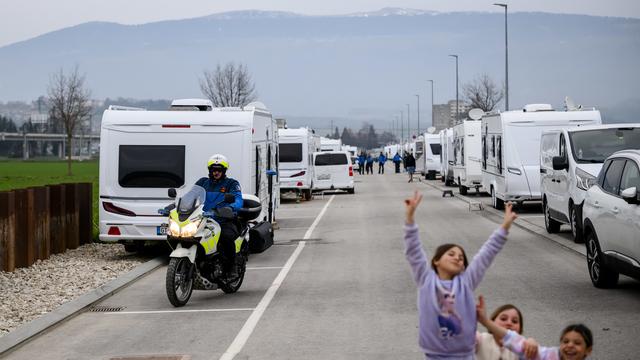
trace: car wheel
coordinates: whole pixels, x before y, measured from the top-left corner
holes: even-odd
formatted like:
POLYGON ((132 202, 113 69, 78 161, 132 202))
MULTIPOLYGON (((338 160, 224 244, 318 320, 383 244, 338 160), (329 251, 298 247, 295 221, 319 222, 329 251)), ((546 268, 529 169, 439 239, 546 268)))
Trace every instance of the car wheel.
POLYGON ((578 221, 578 213, 576 205, 571 204, 569 208, 570 214, 569 212, 569 217, 571 228, 573 239, 575 243, 580 243, 584 242, 582 231, 578 221))
POLYGON ((609 288, 613 287, 617 284, 619 276, 618 272, 608 267, 604 262, 603 254, 601 253, 599 244, 596 236, 594 232, 590 231, 586 237, 587 262, 589 274, 593 285, 598 288, 609 288))
POLYGON ((491 190, 492 204, 495 209, 499 210, 503 210, 504 208, 504 201, 501 199, 497 198, 494 187, 492 186, 491 185, 491 190))
POLYGON ((559 232, 560 228, 560 223, 550 217, 549 207, 547 202, 545 198, 543 204, 543 208, 545 224, 545 227, 548 233, 555 233, 559 232))

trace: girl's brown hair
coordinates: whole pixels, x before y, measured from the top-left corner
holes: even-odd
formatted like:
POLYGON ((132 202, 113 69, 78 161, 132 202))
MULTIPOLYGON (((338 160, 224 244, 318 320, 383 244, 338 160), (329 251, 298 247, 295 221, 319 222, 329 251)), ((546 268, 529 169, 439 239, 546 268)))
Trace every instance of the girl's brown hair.
POLYGON ((439 260, 447 251, 454 247, 456 247, 460 249, 463 255, 463 262, 465 269, 467 268, 468 264, 468 260, 464 249, 460 246, 456 244, 447 243, 449 244, 445 244, 438 246, 432 258, 431 263, 432 269, 437 272, 435 262, 439 260))
POLYGON ((591 348, 593 345, 593 336, 591 330, 586 326, 582 324, 573 324, 566 327, 562 332, 560 339, 562 339, 567 333, 572 332, 576 332, 581 335, 585 343, 587 348, 591 348))
POLYGON ((490 318, 493 321, 497 318, 499 314, 507 310, 513 309, 517 312, 519 319, 520 327, 519 334, 523 334, 523 317, 521 311, 515 306, 511 304, 505 304, 495 309, 490 318))

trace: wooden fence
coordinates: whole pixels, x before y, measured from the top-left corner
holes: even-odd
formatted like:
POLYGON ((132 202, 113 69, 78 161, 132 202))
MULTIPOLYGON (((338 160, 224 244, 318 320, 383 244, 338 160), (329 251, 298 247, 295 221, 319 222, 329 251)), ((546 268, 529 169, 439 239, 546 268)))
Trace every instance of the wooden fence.
POLYGON ((30 266, 38 260, 46 259, 52 254, 62 253, 67 249, 74 249, 81 245, 92 241, 92 183, 70 183, 0 192, 0 270, 12 272, 17 268, 30 266))

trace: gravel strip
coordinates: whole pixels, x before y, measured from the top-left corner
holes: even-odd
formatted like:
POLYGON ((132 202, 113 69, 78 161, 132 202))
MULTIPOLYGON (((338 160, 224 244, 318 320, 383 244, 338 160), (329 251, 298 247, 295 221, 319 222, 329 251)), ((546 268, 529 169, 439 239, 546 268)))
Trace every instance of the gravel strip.
POLYGON ((131 270, 138 265, 151 259, 152 256, 125 252, 124 247, 118 244, 107 244, 93 243, 80 246, 73 250, 68 250, 64 253, 53 255, 48 260, 39 260, 30 267, 17 269, 13 272, 0 272, 0 337, 6 334, 19 326, 53 310, 64 303, 75 299, 131 270))

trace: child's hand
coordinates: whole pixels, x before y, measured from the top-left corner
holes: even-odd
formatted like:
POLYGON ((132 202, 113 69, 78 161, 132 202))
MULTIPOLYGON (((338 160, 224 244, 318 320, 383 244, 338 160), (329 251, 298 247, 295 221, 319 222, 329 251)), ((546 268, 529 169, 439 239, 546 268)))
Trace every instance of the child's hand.
POLYGON ((536 340, 532 338, 527 338, 523 344, 523 352, 525 356, 526 359, 535 359, 537 356, 539 343, 536 340))
POLYGON ((510 231, 509 230, 513 222, 517 219, 518 215, 512 210, 513 204, 509 202, 505 204, 505 208, 504 219, 502 226, 506 231, 510 231))
POLYGON ((408 199, 405 199, 406 215, 406 224, 413 224, 414 222, 414 214, 416 210, 422 199, 422 194, 419 194, 418 191, 415 191, 413 197, 408 199))
POLYGON ((484 325, 485 325, 488 320, 486 313, 486 310, 483 296, 481 294, 478 298, 478 302, 476 304, 476 313, 478 322, 484 325))

